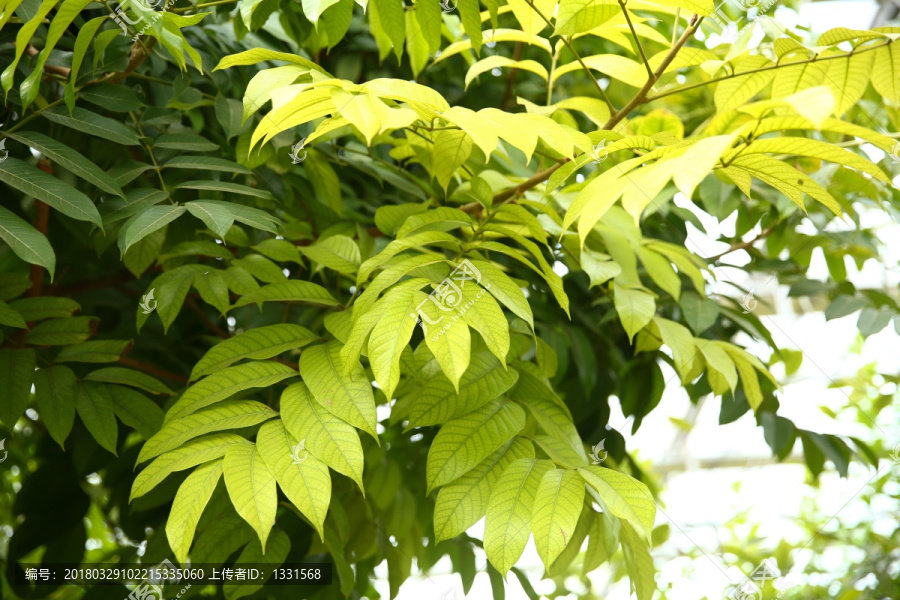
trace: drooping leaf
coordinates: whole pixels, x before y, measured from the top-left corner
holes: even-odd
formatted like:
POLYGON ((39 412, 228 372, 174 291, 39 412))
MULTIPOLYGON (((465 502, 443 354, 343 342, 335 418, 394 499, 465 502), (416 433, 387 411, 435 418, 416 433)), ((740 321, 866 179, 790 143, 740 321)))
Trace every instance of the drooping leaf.
POLYGON ((429 450, 426 467, 426 478, 429 492, 433 489, 451 482, 468 472, 493 452, 507 442, 525 426, 525 415, 522 409, 500 397, 477 410, 447 422, 440 429, 429 450))
POLYGON ((183 482, 176 493, 166 525, 166 534, 170 546, 180 564, 186 564, 189 549, 193 540, 197 524, 205 508, 223 473, 223 460, 219 459, 204 464, 193 471, 183 482))
POLYGON ((310 347, 301 354, 299 369, 304 381, 317 402, 327 410, 351 425, 368 433, 377 439, 376 426, 376 411, 374 393, 370 382, 361 366, 357 363, 347 375, 340 356, 342 345, 334 341, 327 343, 310 347))
POLYGON ((501 574, 505 574, 517 561, 521 555, 531 534, 534 499, 544 475, 554 466, 550 461, 527 458, 520 458, 509 464, 492 490, 486 513, 484 540, 484 548, 489 561, 501 574))
MULTIPOLYGON (((223 461, 225 482, 227 490, 235 509, 242 518, 253 527, 259 537, 260 543, 264 546, 275 520, 277 505, 276 479, 266 464, 256 444, 232 445, 226 452, 223 461)), ((290 454, 286 453, 285 459, 290 460, 290 454)))
POLYGON ((112 453, 116 454, 117 427, 112 398, 105 384, 89 381, 79 383, 75 398, 75 407, 80 418, 96 441, 104 448, 112 453))
POLYGON ((290 501, 308 518, 324 541, 324 522, 331 499, 331 480, 327 465, 307 451, 298 450, 301 446, 285 428, 281 420, 272 420, 262 426, 257 437, 257 448, 281 488, 290 501))
POLYGON ((4 390, 5 401, 0 404, 0 421, 11 431, 26 408, 30 395, 30 391, 34 377, 36 358, 35 350, 28 348, 19 349, 4 348, 0 350, 0 389, 4 390))

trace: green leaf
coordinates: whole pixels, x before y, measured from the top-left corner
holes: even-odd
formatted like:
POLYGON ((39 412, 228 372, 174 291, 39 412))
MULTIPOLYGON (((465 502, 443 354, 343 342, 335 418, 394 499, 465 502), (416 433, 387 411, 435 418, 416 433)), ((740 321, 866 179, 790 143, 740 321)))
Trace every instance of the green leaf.
POLYGON ((649 551, 649 543, 633 528, 629 522, 622 522, 622 546, 626 567, 634 587, 638 600, 651 600, 657 587, 654 577, 654 571, 653 561, 649 551))
POLYGON ((39 151, 44 155, 82 179, 109 193, 124 197, 122 189, 116 181, 105 172, 80 153, 38 132, 27 131, 7 134, 7 136, 39 151))
MULTIPOLYGON (((505 316, 494 298, 487 293, 487 289, 470 280, 466 280, 459 285, 462 295, 457 312, 468 325, 479 333, 493 354, 505 365, 505 358, 509 350, 510 343, 509 326, 505 316)), ((491 282, 485 280, 485 287, 494 287, 491 282)))
POLYGON ((100 16, 92 19, 79 28, 78 33, 73 48, 71 63, 71 70, 64 94, 65 102, 70 111, 75 107, 75 86, 84 56, 92 40, 98 29, 108 17, 100 16))
POLYGON ((676 368, 683 381, 688 377, 693 361, 698 352, 694 339, 689 330, 681 324, 659 317, 654 317, 653 321, 659 329, 662 342, 671 349, 676 368))
POLYGON ((36 354, 32 348, 18 349, 2 348, 0 352, 0 386, 6 399, 0 405, 0 421, 11 431, 24 411, 28 403, 34 375, 36 360, 36 354))
POLYGON ((258 402, 248 401, 229 401, 220 403, 184 417, 165 422, 161 430, 145 443, 136 462, 140 463, 177 448, 189 440, 208 433, 230 429, 248 427, 260 423, 278 415, 272 409, 258 402))
POLYGON ((429 295, 425 301, 416 306, 416 311, 410 316, 416 316, 422 319, 426 345, 432 352, 454 389, 458 392, 460 379, 470 365, 471 343, 471 336, 468 327, 460 323, 455 327, 446 327, 451 323, 447 323, 439 329, 433 328, 429 331, 427 324, 439 324, 443 319, 442 308, 439 302, 434 301, 434 296, 429 295))
POLYGON ((93 136, 99 137, 118 144, 128 146, 141 144, 135 132, 124 125, 119 121, 108 118, 76 106, 70 115, 66 107, 58 106, 43 111, 42 115, 53 122, 93 136))
POLYGON ((341 304, 326 290, 320 285, 305 281, 290 280, 290 281, 266 285, 253 292, 244 295, 236 302, 235 308, 249 304, 271 301, 294 302, 304 302, 326 306, 337 306, 341 304))
POLYGON ((203 156, 175 156, 160 167, 161 169, 168 168, 173 168, 206 171, 219 171, 231 173, 250 174, 253 172, 241 165, 227 160, 213 157, 203 156))
POLYGON ((635 335, 649 323, 655 313, 655 300, 649 293, 616 285, 615 290, 614 303, 621 322, 631 341, 635 335))
POLYGON ((30 344, 39 346, 66 345, 76 344, 84 341, 91 335, 92 323, 97 318, 84 316, 85 317, 72 317, 48 320, 38 324, 26 335, 25 341, 30 344))
POLYGON ((197 135, 185 133, 178 133, 176 134, 164 134, 157 137, 153 143, 153 148, 159 148, 174 149, 182 151, 191 151, 206 152, 219 150, 219 146, 203 137, 197 135))
POLYGON ((170 223, 186 212, 185 207, 176 205, 152 206, 132 217, 123 225, 119 232, 118 245, 123 254, 133 245, 148 235, 170 223))
POLYGON ((251 247, 273 261, 282 262, 289 262, 302 263, 299 250, 296 246, 286 240, 272 239, 268 239, 251 247))
POLYGON ((233 213, 227 208, 208 201, 193 201, 185 204, 185 208, 194 216, 203 221, 209 229, 216 233, 219 237, 224 238, 233 224, 235 219, 233 213))
POLYGON ((27 195, 42 201, 51 207, 72 218, 78 220, 87 221, 102 227, 102 223, 99 213, 91 200, 85 195, 54 177, 15 158, 9 157, 0 166, 0 180, 27 195))
POLYGON ((686 292, 682 294, 679 304, 685 320, 697 336, 713 325, 714 325, 719 314, 719 306, 715 301, 707 298, 703 298, 694 292, 686 292))
POLYGON ((257 439, 257 448, 286 496, 311 522, 324 542, 324 522, 331 499, 331 480, 328 468, 323 462, 303 449, 302 442, 298 443, 285 428, 281 420, 275 420, 264 424, 260 429, 257 439))
POLYGON ((586 32, 597 27, 610 20, 620 12, 619 4, 611 0, 561 0, 555 23, 554 35, 567 36, 586 32))
POLYGON ((531 534, 533 508, 535 496, 545 473, 554 467, 551 461, 522 458, 511 462, 506 468, 492 491, 486 512, 484 535, 484 549, 491 564, 503 575, 514 565, 521 555, 531 534))
MULTIPOLYGON (((34 14, 27 17, 25 11, 20 11, 20 16, 25 23, 16 34, 15 43, 15 57, 0 75, 0 82, 5 93, 5 100, 8 96, 8 93, 13 83, 16 70, 20 59, 36 30, 40 27, 48 13, 56 4, 58 0, 43 0, 34 14)), ((13 12, 13 6, 6 4, 4 8, 3 24, 11 17, 13 12)))
POLYGON ((0 206, 0 236, 19 258, 29 263, 39 265, 47 269, 52 279, 56 263, 56 258, 52 247, 46 237, 28 223, 4 207, 0 206))
POLYGON ((400 0, 371 0, 371 9, 377 16, 378 22, 393 45, 395 54, 398 60, 401 59, 406 32, 405 31, 404 6, 400 0))
POLYGON ((146 494, 160 483, 169 475, 174 472, 187 469, 203 463, 223 457, 231 446, 240 444, 251 445, 248 440, 238 435, 231 433, 218 433, 189 441, 178 448, 163 454, 153 461, 137 475, 132 486, 129 501, 146 494))
POLYGON ((74 362, 93 363, 116 362, 120 357, 133 343, 129 340, 100 340, 83 342, 63 348, 57 356, 56 362, 74 362))
POLYGON ((198 522, 223 473, 223 460, 215 460, 198 467, 184 480, 175 496, 166 524, 166 533, 169 545, 180 564, 186 564, 189 550, 192 543, 198 522))
POLYGON ((514 438, 510 442, 501 447, 456 481, 441 488, 435 501, 434 520, 435 538, 437 542, 450 539, 462 533, 477 522, 484 516, 496 485, 507 466, 517 459, 534 458, 534 449, 532 443, 520 438, 514 438))
POLYGON ((581 513, 585 492, 584 481, 575 471, 561 469, 551 469, 545 473, 535 494, 532 521, 536 548, 547 569, 562 552, 573 535, 581 513))
POLYGON ((298 247, 299 251, 308 258, 338 272, 353 275, 359 270, 361 260, 359 248, 351 238, 341 235, 334 235, 319 241, 315 244, 307 247, 298 247))
POLYGON ((586 482, 597 492, 599 500, 606 511, 619 518, 633 523, 645 536, 649 541, 655 519, 656 505, 652 495, 645 484, 623 473, 599 466, 589 466, 577 469, 586 482))
POLYGON ((39 321, 51 318, 62 318, 71 316, 73 313, 81 309, 79 303, 69 298, 46 296, 24 298, 10 302, 9 306, 19 313, 25 321, 39 321))
POLYGON ((139 392, 131 389, 116 385, 107 386, 112 397, 114 411, 117 417, 125 424, 133 428, 145 439, 150 439, 162 426, 164 415, 163 410, 155 403, 139 392))
POLYGON ((383 300, 385 304, 383 313, 371 332, 368 345, 369 362, 379 388, 383 390, 388 399, 392 399, 394 391, 400 379, 400 354, 408 344, 417 321, 412 316, 416 307, 426 297, 420 291, 404 288, 389 291, 383 300))
POLYGON ((229 141, 234 137, 244 132, 249 129, 249 122, 245 128, 242 123, 242 105, 239 100, 232 98, 227 98, 221 94, 217 94, 214 106, 216 117, 223 128, 229 141))
POLYGON ((525 413, 520 407, 507 401, 503 398, 498 398, 477 410, 445 423, 436 436, 429 450, 426 467, 426 479, 428 486, 428 493, 438 487, 454 481, 469 471, 493 452, 505 444, 525 426, 525 413))
MULTIPOLYGON (((230 446, 223 459, 226 488, 236 511, 256 532, 263 547, 270 531, 275 522, 277 506, 277 492, 275 475, 269 470, 256 444, 230 446)), ((284 457, 290 462, 290 448, 284 457)))
POLYGON ((62 448, 74 424, 75 408, 75 398, 77 381, 74 374, 67 366, 54 366, 37 370, 34 375, 35 396, 40 417, 51 436, 62 448))
POLYGON ((480 260, 472 260, 471 263, 478 269, 484 281, 484 286, 496 299, 502 303, 516 315, 526 321, 533 329, 534 325, 532 311, 523 291, 512 279, 492 263, 480 260))
POLYGON ((249 50, 223 58, 213 70, 217 70, 229 68, 233 66, 253 65, 261 62, 271 60, 280 60, 302 65, 314 70, 327 74, 319 65, 299 55, 275 51, 263 48, 254 48, 249 50))
POLYGON ((0 324, 17 328, 26 329, 27 325, 21 314, 12 308, 6 302, 0 301, 0 324))
POLYGON ((433 133, 434 157, 434 175, 443 189, 446 191, 450 181, 457 169, 465 163, 471 153, 473 142, 471 136, 460 130, 444 129, 433 133))
POLYGON ((577 464, 587 464, 587 457, 584 451, 582 441, 575 427, 572 417, 564 403, 556 396, 551 388, 540 379, 532 369, 533 365, 525 363, 517 366, 516 372, 520 373, 519 382, 510 394, 510 398, 519 401, 527 407, 545 433, 568 446, 570 451, 574 453, 579 459, 577 464))
POLYGON ((355 364, 349 374, 345 374, 340 354, 343 345, 333 341, 327 343, 310 347, 301 354, 299 368, 304 381, 318 403, 330 412, 357 428, 365 431, 377 439, 376 424, 376 410, 373 390, 370 381, 359 363, 355 364))
POLYGON ((223 341, 212 347, 195 365, 190 376, 191 381, 219 371, 237 361, 244 359, 265 359, 280 355, 284 352, 302 347, 316 340, 317 336, 304 327, 284 323, 254 328, 223 341))
MULTIPOLYGON (((612 517, 606 514, 593 513, 588 546, 584 558, 582 572, 589 573, 605 562, 607 562, 617 549, 618 542, 610 524, 612 517)), ((621 522, 616 520, 617 525, 621 522)))
POLYGON ((109 83, 98 83, 86 88, 80 92, 78 97, 110 111, 126 113, 139 110, 146 105, 135 91, 126 86, 109 83))
POLYGON ((413 399, 408 412, 409 428, 436 425, 458 417, 477 409, 501 396, 514 386, 518 378, 518 374, 515 370, 502 368, 498 360, 489 352, 477 352, 472 357, 472 362, 460 381, 457 392, 448 379, 439 375, 428 379, 424 386, 412 393, 413 399))
POLYGON ((131 217, 150 207, 160 203, 169 197, 169 193, 151 188, 139 188, 125 192, 125 200, 112 199, 101 204, 100 211, 105 226, 118 221, 131 217))
MULTIPOLYGON (((270 192, 239 184, 227 182, 206 180, 192 180, 178 185, 178 189, 191 189, 205 191, 216 191, 241 195, 256 197, 268 200, 275 200, 270 192)), ((210 200, 203 200, 207 203, 214 203, 227 208, 233 208, 235 211, 244 212, 250 215, 250 211, 261 213, 270 219, 272 218, 261 211, 240 205, 225 202, 210 200)), ((237 219, 237 212, 235 214, 237 219)))
POLYGON ((285 427, 297 439, 304 441, 307 450, 334 470, 353 479, 364 493, 363 480, 364 455, 357 430, 323 408, 318 402, 314 401, 306 385, 302 383, 296 383, 286 388, 281 397, 280 410, 285 427))
POLYGON ((226 399, 242 391, 253 388, 265 388, 298 374, 296 370, 286 365, 271 361, 254 361, 218 370, 191 386, 174 405, 170 407, 166 415, 166 424, 180 417, 184 417, 210 405, 226 399))
POLYGON ((79 384, 75 398, 75 407, 80 418, 96 441, 105 449, 116 455, 117 425, 113 405, 113 401, 107 386, 98 382, 84 381, 79 384))

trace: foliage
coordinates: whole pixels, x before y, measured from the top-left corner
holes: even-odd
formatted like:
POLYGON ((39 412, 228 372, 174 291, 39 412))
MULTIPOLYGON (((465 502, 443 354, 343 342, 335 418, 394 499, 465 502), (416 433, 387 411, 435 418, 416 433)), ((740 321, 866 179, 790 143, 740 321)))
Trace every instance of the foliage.
MULTIPOLYGON (((671 364, 691 398, 721 397, 723 426, 752 410, 775 456, 787 457, 799 437, 813 476, 829 462, 844 475, 852 459, 878 464, 864 442, 800 429, 780 415, 775 363, 796 369, 797 351, 776 347, 767 322, 725 294, 708 295, 709 282, 730 280, 716 257, 702 257, 687 239, 687 224, 703 225, 671 199, 679 193, 719 221, 738 214, 730 251, 747 250, 745 270, 773 272, 798 295, 827 296, 831 318, 860 311, 860 330, 867 335, 899 322, 897 302, 887 294, 853 289, 845 263, 879 256, 873 234, 859 224, 863 210, 895 211, 891 173, 858 149, 862 143, 890 153, 899 95, 897 29, 828 31, 806 46, 790 33, 747 50, 748 33, 732 45, 703 46, 717 31, 710 0, 561 0, 461 0, 451 13, 435 0, 331 0, 170 3, 161 12, 135 0, 116 9, 80 0, 3 0, 0 9, 1 82, 6 98, 0 237, 5 243, 0 280, 2 423, 12 432, 7 448, 21 470, 8 478, 1 506, 12 528, 4 586, 18 596, 42 594, 12 583, 17 561, 104 559, 220 563, 256 556, 278 563, 312 557, 333 562, 339 586, 314 590, 316 597, 375 596, 373 568, 387 560, 392 598, 415 565, 425 571, 447 554, 469 590, 475 575, 474 551, 483 545, 497 598, 531 536, 550 577, 564 573, 575 560, 594 570, 619 549, 639 600, 653 596, 654 485, 633 460, 609 414, 613 397, 636 428, 660 400, 665 383, 660 363, 671 364), (85 552, 84 516, 117 537, 85 552), (831 277, 822 283, 804 277, 815 249, 824 251, 831 277), (596 465, 585 449, 604 441, 610 458, 596 465), (772 350, 759 356, 738 344, 747 335, 772 350), (486 516, 483 541, 464 533, 486 516), (79 482, 94 472, 103 477, 87 491, 79 482)), ((268 586, 258 595, 287 593, 268 586)))

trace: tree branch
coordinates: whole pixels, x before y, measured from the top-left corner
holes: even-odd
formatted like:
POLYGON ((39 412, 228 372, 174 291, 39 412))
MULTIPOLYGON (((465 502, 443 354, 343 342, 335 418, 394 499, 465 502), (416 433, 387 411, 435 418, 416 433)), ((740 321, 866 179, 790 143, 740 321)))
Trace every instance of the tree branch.
POLYGON ((650 90, 662 75, 677 55, 686 42, 696 31, 704 18, 694 15, 689 26, 684 32, 657 69, 629 104, 613 115, 602 129, 610 130, 629 114, 634 108, 643 103, 650 90))
POLYGON ((753 246, 758 241, 767 237, 775 230, 776 226, 774 225, 764 230, 756 237, 746 242, 734 243, 726 250, 719 254, 706 259, 714 262, 719 260, 724 256, 738 250, 747 249, 753 246))
POLYGON ((165 370, 132 358, 121 356, 118 361, 119 363, 139 369, 148 373, 149 374, 165 378, 185 384, 188 384, 188 378, 184 376, 165 370))

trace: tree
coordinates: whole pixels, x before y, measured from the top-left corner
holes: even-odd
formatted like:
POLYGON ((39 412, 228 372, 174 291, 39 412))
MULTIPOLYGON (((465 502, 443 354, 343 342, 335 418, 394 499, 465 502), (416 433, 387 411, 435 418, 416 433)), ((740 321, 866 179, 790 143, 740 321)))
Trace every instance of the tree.
MULTIPOLYGON (((861 210, 893 212, 898 197, 889 172, 859 146, 896 154, 898 28, 829 31, 809 42, 791 31, 748 50, 751 26, 732 43, 706 44, 730 17, 709 0, 509 0, 461 1, 335 0, 146 3, 134 0, 113 7, 77 0, 4 0, 0 10, 5 98, 0 292, 2 420, 17 474, 5 473, 1 515, 12 528, 4 586, 18 597, 45 594, 14 582, 19 560, 207 562, 333 562, 337 585, 307 588, 316 598, 374 596, 373 568, 387 560, 392 598, 415 565, 424 571, 448 554, 468 591, 475 575, 474 550, 484 548, 497 598, 510 571, 536 596, 516 562, 531 535, 550 577, 565 573, 576 560, 589 572, 620 552, 638 599, 651 599, 655 587, 650 549, 656 515, 655 491, 609 417, 614 396, 636 430, 663 395, 663 362, 672 366, 691 398, 721 397, 723 426, 752 410, 775 456, 786 457, 799 438, 814 477, 829 463, 845 475, 850 459, 877 465, 878 458, 863 442, 800 429, 779 414, 779 390, 771 365, 795 369, 801 353, 777 346, 751 292, 707 295, 709 281, 731 281, 721 259, 743 250, 748 272, 767 272, 792 285, 792 295, 827 296, 830 317, 859 312, 864 335, 900 322, 895 297, 849 284, 844 260, 878 258, 877 238, 858 221, 861 210), (736 234, 724 254, 703 257, 688 241, 686 224, 703 225, 671 199, 678 194, 721 221, 737 212, 736 234), (823 250, 831 275, 824 283, 804 277, 815 249, 823 250), (735 342, 743 333, 772 349, 763 359, 735 342), (485 516, 483 540, 464 533, 485 516)), ((225 596, 289 594, 290 587, 223 587, 225 596)))

